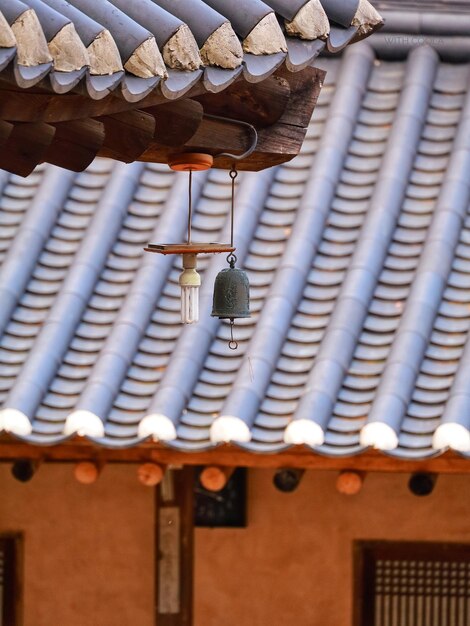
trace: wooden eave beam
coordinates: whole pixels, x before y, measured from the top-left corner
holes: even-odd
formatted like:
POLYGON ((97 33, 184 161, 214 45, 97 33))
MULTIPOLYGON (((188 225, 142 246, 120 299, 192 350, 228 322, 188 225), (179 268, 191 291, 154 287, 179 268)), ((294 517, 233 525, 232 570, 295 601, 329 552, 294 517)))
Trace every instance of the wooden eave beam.
POLYGON ((99 155, 128 163, 130 163, 138 159, 151 143, 155 137, 156 123, 155 118, 149 113, 139 110, 132 110, 98 118, 105 128, 103 147, 99 150, 99 155))
POLYGON ((202 104, 191 99, 182 99, 174 102, 146 108, 145 111, 154 117, 156 125, 155 139, 160 144, 166 146, 173 147, 177 145, 183 145, 192 138, 198 129, 203 119, 204 110, 202 104))
POLYGON ((56 131, 55 126, 41 122, 36 123, 15 123, 12 130, 0 151, 0 168, 22 176, 28 176, 34 169, 37 165, 45 160, 45 156, 54 139, 56 131))
POLYGON ((298 446, 277 454, 261 454, 251 453, 226 444, 206 452, 185 452, 173 450, 158 444, 146 443, 129 449, 113 449, 95 446, 79 439, 56 446, 38 446, 16 441, 5 441, 0 444, 0 462, 11 462, 17 459, 40 460, 44 462, 76 462, 88 460, 105 463, 141 463, 148 462, 157 463, 163 466, 202 465, 217 465, 223 467, 243 467, 276 469, 289 467, 303 469, 316 470, 399 473, 427 472, 441 474, 470 474, 470 460, 448 451, 438 456, 424 460, 406 460, 394 458, 377 451, 372 450, 350 457, 325 457, 303 447, 298 446))
POLYGON ((175 146, 184 145, 196 132, 203 118, 203 108, 201 104, 189 99, 169 104, 152 107, 142 110, 138 109, 101 117, 98 119, 105 125, 105 139, 103 147, 98 155, 126 162, 132 162, 139 159, 146 160, 143 155, 148 153, 157 143, 161 146, 159 154, 166 159, 167 153, 175 150, 175 146))
MULTIPOLYGON (((11 121, 36 122, 42 121, 47 123, 64 122, 74 119, 93 118, 119 113, 135 109, 142 109, 168 103, 168 101, 159 91, 153 92, 137 103, 131 103, 123 99, 111 94, 100 100, 94 100, 86 96, 71 92, 59 95, 31 90, 17 90, 2 88, 0 92, 0 119, 11 121)), ((193 90, 196 95, 200 95, 204 90, 202 85, 194 88, 186 95, 189 99, 193 90)))
MULTIPOLYGON (((158 93, 153 93, 134 105, 113 95, 97 102, 78 94, 57 95, 0 88, 0 119, 15 123, 22 122, 33 124, 63 124, 62 133, 66 135, 66 123, 73 120, 86 124, 86 120, 97 120, 105 126, 105 137, 99 155, 129 162, 136 160, 166 163, 171 152, 198 151, 209 153, 215 157, 222 152, 244 153, 252 140, 244 127, 225 121, 218 121, 203 116, 203 107, 205 113, 238 119, 255 125, 259 132, 259 140, 255 153, 237 164, 239 169, 255 171, 288 161, 299 153, 323 81, 324 71, 314 68, 308 68, 294 75, 284 70, 257 85, 248 85, 242 79, 233 84, 227 91, 217 95, 204 93, 202 85, 195 86, 185 99, 170 103, 158 93), (196 103, 190 96, 203 96, 196 103), (155 133, 151 131, 155 122, 155 133)), ((230 169, 232 159, 215 158, 214 168, 230 169)), ((66 161, 60 163, 60 150, 53 163, 72 169, 66 161)), ((80 154, 77 159, 86 161, 86 155, 80 154)), ((91 151, 96 149, 96 141, 92 141, 91 151)))
POLYGON ((253 84, 240 81, 233 84, 218 94, 209 93, 194 97, 196 101, 202 104, 205 113, 216 115, 229 118, 240 119, 253 125, 259 129, 270 126, 280 119, 288 107, 291 94, 291 88, 288 79, 275 75, 257 84, 253 84))
MULTIPOLYGON (((258 144, 254 153, 244 160, 237 162, 238 170, 256 171, 289 161, 299 153, 306 134, 309 122, 319 95, 325 74, 322 70, 308 68, 299 74, 285 73, 286 78, 281 77, 273 83, 285 95, 285 84, 289 81, 289 96, 284 111, 278 121, 267 127, 258 130, 258 144)), ((158 143, 158 132, 155 141, 139 159, 148 162, 167 162, 169 153, 177 151, 206 152, 214 156, 223 152, 241 154, 249 147, 251 138, 247 130, 241 126, 228 122, 204 118, 195 134, 183 145, 169 148, 158 143)), ((214 158, 214 168, 230 169, 232 162, 231 158, 214 158)), ((238 114, 232 110, 230 115, 245 121, 247 117, 253 121, 253 115, 241 109, 238 114)))
MULTIPOLYGON (((56 131, 52 142, 43 157, 46 162, 77 172, 83 171, 94 159, 102 146, 105 139, 105 129, 103 124, 96 120, 92 119, 86 119, 82 120, 73 120, 66 122, 60 122, 52 125, 56 131)), ((6 164, 9 165, 8 159, 6 164)))
MULTIPOLYGON (((137 102, 132 103, 112 93, 100 100, 94 100, 81 93, 72 92, 60 95, 35 89, 19 89, 0 80, 0 119, 13 121, 53 123, 88 117, 98 117, 135 109, 145 109, 162 106, 177 110, 178 104, 189 99, 198 99, 207 112, 231 117, 239 117, 260 127, 272 124, 284 113, 290 94, 292 81, 296 84, 298 80, 298 75, 287 72, 285 77, 275 75, 257 84, 248 83, 240 78, 225 90, 217 94, 208 93, 200 81, 182 98, 171 102, 157 90, 137 102)), ((321 70, 310 68, 299 73, 312 72, 324 74, 321 70)))

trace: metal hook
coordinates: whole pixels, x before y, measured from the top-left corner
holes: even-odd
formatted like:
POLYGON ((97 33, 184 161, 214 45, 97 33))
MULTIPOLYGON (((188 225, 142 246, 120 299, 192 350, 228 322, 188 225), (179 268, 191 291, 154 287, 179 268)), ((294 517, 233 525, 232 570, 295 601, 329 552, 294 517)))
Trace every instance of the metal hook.
POLYGON ((245 127, 250 130, 250 131, 253 136, 252 143, 247 151, 240 155, 236 155, 229 153, 221 153, 214 155, 214 158, 225 157, 233 159, 237 161, 241 160, 248 157, 253 153, 257 146, 258 140, 258 134, 256 128, 252 125, 244 121, 239 120, 211 114, 204 113, 203 117, 216 120, 223 121, 245 127))
POLYGON ((234 267, 237 261, 237 256, 232 252, 227 255, 226 259, 231 268, 235 268, 234 267))
POLYGON ((234 350, 238 349, 238 343, 234 338, 233 334, 234 320, 233 318, 230 318, 230 340, 228 344, 229 349, 234 350))

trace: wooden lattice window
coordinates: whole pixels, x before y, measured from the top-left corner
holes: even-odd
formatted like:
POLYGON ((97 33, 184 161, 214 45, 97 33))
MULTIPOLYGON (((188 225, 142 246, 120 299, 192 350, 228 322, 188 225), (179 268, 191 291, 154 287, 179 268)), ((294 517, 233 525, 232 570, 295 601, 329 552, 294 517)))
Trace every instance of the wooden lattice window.
POLYGON ((21 597, 20 566, 20 548, 21 546, 20 537, 9 535, 8 536, 0 535, 0 626, 20 626, 21 597))
POLYGON ((358 542, 355 547, 356 580, 355 626, 470 626, 470 545, 463 544, 372 542, 358 542))

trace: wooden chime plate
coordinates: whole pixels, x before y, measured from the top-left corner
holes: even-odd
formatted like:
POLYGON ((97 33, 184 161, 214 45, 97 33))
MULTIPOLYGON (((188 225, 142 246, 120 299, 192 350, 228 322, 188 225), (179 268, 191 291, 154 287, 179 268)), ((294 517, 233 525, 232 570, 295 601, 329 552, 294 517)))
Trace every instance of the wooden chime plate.
POLYGON ((235 251, 235 248, 229 244, 219 243, 192 243, 190 244, 181 243, 177 244, 150 244, 144 249, 145 251, 163 254, 193 254, 216 253, 229 253, 235 251))

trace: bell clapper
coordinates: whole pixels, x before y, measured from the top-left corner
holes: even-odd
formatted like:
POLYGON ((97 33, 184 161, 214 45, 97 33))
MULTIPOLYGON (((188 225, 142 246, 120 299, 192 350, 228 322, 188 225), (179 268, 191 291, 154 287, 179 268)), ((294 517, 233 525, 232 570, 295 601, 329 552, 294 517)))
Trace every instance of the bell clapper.
POLYGON ((238 343, 234 338, 233 334, 234 322, 234 318, 230 318, 230 337, 231 337, 228 343, 228 347, 232 350, 236 350, 238 347, 238 343))

